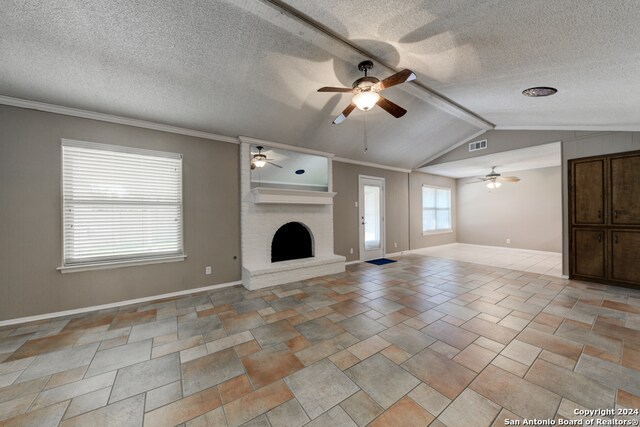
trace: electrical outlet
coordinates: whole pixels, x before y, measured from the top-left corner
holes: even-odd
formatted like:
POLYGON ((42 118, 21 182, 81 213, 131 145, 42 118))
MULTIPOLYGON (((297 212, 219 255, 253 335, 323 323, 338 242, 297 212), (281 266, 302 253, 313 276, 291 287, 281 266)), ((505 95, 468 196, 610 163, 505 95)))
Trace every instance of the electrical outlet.
POLYGON ((511 243, 511 239, 507 238, 506 240, 506 244, 510 244, 511 243))
POLYGON ((355 202, 355 206, 357 209, 358 205, 358 203, 356 200, 355 202))
POLYGON ((397 248, 398 244, 397 246, 397 242, 394 242, 394 248, 397 248))
POLYGON ((206 275, 210 275, 212 272, 212 267, 210 266, 206 266, 205 269, 205 273, 206 275))
POLYGON ((353 254, 354 253, 354 249, 352 248, 350 248, 350 254, 353 254))

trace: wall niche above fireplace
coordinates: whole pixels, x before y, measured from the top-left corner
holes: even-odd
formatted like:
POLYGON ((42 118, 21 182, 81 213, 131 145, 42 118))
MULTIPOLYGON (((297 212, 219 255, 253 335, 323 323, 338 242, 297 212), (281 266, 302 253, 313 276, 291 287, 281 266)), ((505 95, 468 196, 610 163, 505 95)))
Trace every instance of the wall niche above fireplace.
POLYGON ((250 164, 251 188, 266 188, 329 192, 329 159, 323 156, 293 151, 281 148, 275 148, 258 144, 251 144, 251 157, 259 153, 266 156, 266 161, 259 163, 262 167, 257 167, 253 159, 250 164))

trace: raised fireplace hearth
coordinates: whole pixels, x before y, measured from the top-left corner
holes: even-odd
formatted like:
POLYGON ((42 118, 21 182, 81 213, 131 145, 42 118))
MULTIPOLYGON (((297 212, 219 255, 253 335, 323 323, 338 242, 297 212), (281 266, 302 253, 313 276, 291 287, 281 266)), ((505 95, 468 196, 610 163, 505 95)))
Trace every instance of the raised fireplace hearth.
MULTIPOLYGON (((251 187, 251 143, 256 144, 255 140, 241 137, 240 154, 241 192, 241 235, 242 257, 242 282, 246 288, 252 290, 294 282, 320 276, 345 272, 345 257, 333 253, 333 195, 330 181, 326 192, 301 189, 251 187)), ((328 163, 329 167, 328 175, 331 176, 331 159, 328 163)), ((260 141, 260 145, 270 146, 267 142, 260 141)))

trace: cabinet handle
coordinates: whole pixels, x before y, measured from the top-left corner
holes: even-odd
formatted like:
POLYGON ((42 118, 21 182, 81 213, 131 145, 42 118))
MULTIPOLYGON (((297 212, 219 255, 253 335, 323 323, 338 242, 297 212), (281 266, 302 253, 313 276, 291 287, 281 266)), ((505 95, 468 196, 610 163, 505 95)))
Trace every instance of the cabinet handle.
POLYGON ((617 244, 618 242, 618 235, 616 234, 614 234, 614 243, 617 244))
POLYGON ((598 219, 601 219, 601 215, 602 213, 600 209, 599 211, 598 209, 597 214, 598 219))
POLYGON ((598 241, 599 243, 602 242, 602 234, 598 234, 598 241))
POLYGON ((614 210, 613 212, 614 214, 614 218, 617 219, 618 217, 619 210, 618 212, 618 210, 614 210))

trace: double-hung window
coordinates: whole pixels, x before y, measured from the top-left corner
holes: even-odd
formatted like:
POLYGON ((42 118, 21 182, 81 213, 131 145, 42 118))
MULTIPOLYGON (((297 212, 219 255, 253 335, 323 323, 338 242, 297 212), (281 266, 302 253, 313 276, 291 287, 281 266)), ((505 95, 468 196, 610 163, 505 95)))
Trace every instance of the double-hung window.
POLYGON ((423 221, 423 234, 438 232, 444 232, 451 231, 451 190, 448 188, 442 188, 424 185, 422 189, 423 221))
POLYGON ((183 259, 182 154, 153 151, 78 141, 62 140, 63 239, 63 271, 104 266, 154 262, 183 259))

